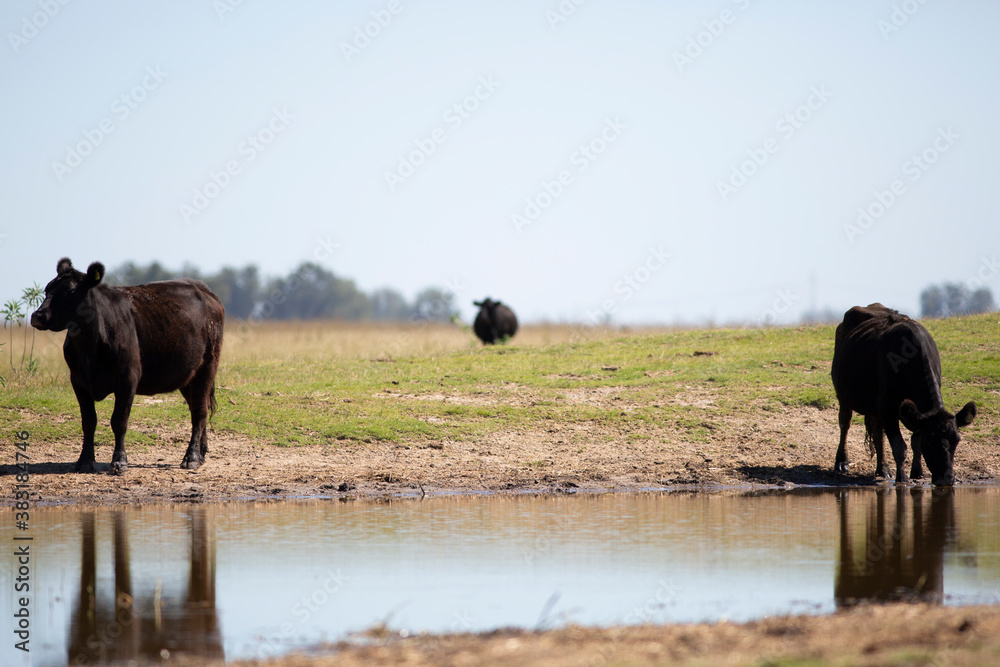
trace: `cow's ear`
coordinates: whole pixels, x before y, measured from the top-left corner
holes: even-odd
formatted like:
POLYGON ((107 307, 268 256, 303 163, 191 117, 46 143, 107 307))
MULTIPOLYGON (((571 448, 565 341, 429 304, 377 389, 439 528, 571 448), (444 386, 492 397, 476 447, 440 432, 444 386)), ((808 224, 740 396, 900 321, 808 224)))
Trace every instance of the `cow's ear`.
POLYGON ((482 307, 483 306, 483 302, 481 301, 473 301, 473 305, 478 307, 482 307))
POLYGON ((86 276, 89 286, 95 286, 103 280, 105 272, 105 268, 103 264, 99 262, 93 262, 88 268, 86 276))
POLYGON ((976 416, 977 410, 975 402, 970 401, 955 415, 957 427, 963 427, 972 423, 976 416))
POLYGON ((922 416, 913 401, 909 399, 905 399, 901 404, 899 408, 899 416, 905 427, 912 432, 919 430, 922 420, 922 416))
POLYGON ((73 269, 72 263, 70 259, 63 257, 57 264, 57 275, 60 275, 73 269))

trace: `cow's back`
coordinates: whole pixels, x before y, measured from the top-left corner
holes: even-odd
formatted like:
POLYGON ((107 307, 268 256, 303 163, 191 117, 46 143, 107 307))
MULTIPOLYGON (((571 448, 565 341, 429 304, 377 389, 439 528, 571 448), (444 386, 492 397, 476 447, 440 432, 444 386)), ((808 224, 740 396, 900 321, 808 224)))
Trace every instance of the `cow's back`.
POLYGON ((880 303, 876 302, 865 307, 859 306, 852 307, 845 313, 842 321, 837 327, 835 335, 835 342, 839 343, 844 336, 846 336, 858 326, 873 319, 888 319, 894 315, 903 317, 896 311, 886 307, 880 303))
POLYGON ((129 303, 142 370, 137 393, 146 395, 170 391, 186 384, 204 363, 217 363, 222 341, 224 321, 224 308, 219 298, 201 281, 183 279, 157 282, 136 286, 118 288, 129 303))
POLYGON ((497 308, 496 313, 497 320, 496 325, 501 335, 512 336, 516 333, 518 326, 517 318, 513 311, 505 305, 500 304, 497 308))
POLYGON ((831 376, 840 405, 863 414, 872 414, 877 410, 878 380, 877 366, 878 360, 878 337, 887 327, 887 314, 867 308, 855 307, 846 312, 843 320, 836 330, 834 355, 831 370, 831 376))
POLYGON ((904 398, 909 398, 926 407, 939 400, 940 361, 933 339, 921 324, 898 312, 876 303, 866 307, 854 307, 845 313, 844 320, 837 328, 831 375, 840 404, 864 415, 877 415, 886 402, 893 413, 904 398))

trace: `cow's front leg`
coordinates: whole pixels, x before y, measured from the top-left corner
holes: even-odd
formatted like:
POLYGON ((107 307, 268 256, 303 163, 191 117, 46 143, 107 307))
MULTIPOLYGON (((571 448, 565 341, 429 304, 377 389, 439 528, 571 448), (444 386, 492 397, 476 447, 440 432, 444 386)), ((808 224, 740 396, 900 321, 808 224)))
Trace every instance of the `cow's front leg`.
POLYGON ((899 484, 910 482, 904 468, 907 449, 906 443, 899 429, 899 423, 897 417, 883 419, 883 426, 885 433, 889 440, 896 465, 896 483, 899 484))
POLYGON ((83 444, 80 456, 74 467, 75 472, 91 473, 95 471, 95 463, 94 438, 97 422, 95 402, 87 390, 75 382, 71 381, 80 408, 83 437, 83 444))
POLYGON ((920 479, 923 477, 922 464, 922 460, 920 446, 916 438, 911 437, 911 444, 913 460, 912 459, 911 471, 910 475, 912 479, 920 479))
POLYGON ((129 390, 115 393, 115 405, 111 419, 111 424, 115 439, 115 445, 110 472, 115 475, 124 473, 127 467, 127 460, 124 443, 126 431, 127 431, 130 413, 135 395, 134 390, 129 390))
POLYGON ((875 477, 888 480, 893 478, 893 474, 892 469, 885 460, 884 445, 884 431, 881 420, 875 416, 865 417, 866 437, 870 439, 871 446, 875 453, 876 459, 876 468, 875 477))

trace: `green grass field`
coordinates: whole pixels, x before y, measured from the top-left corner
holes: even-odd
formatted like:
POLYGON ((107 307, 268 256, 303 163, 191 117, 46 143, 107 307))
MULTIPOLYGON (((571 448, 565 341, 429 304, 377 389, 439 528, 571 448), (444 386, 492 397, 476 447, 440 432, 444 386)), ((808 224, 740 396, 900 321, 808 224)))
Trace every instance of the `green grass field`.
MULTIPOLYGON (((510 344, 484 348, 466 331, 454 326, 377 326, 311 322, 298 324, 266 323, 254 328, 238 322, 228 327, 217 385, 218 410, 212 423, 216 432, 242 435, 267 444, 287 446, 309 443, 340 445, 385 441, 427 446, 441 440, 473 440, 501 430, 526 431, 583 422, 625 427, 640 423, 680 425, 694 441, 716 426, 697 406, 668 402, 669 397, 710 392, 714 399, 713 419, 777 410, 781 405, 837 408, 829 373, 834 326, 776 329, 631 330, 560 326, 525 327, 510 344), (572 400, 580 392, 613 397, 605 401, 572 400)), ((978 402, 980 417, 970 429, 999 433, 996 416, 1000 395, 999 313, 924 322, 941 350, 946 406, 953 411, 970 399, 978 402)), ((10 373, 6 347, 1 348, 8 384, 0 393, 0 423, 7 434, 30 425, 34 439, 76 442, 80 436, 79 413, 61 354, 62 334, 39 333, 34 346, 41 370, 32 377, 10 373)), ((139 446, 189 425, 187 409, 178 392, 150 400, 136 399, 128 441, 139 446)), ((111 440, 109 422, 113 400, 100 402, 98 439, 111 440)), ((20 351, 15 331, 15 362, 20 351)))

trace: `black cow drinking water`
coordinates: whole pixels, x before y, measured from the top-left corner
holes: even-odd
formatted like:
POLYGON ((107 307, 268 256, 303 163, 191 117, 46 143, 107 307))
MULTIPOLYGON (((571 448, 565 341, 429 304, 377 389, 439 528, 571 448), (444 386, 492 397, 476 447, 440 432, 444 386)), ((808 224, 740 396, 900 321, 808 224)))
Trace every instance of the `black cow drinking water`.
POLYGON ((40 330, 67 331, 63 349, 82 417, 83 449, 74 469, 83 473, 95 470, 94 435, 97 421, 95 403, 114 393, 115 404, 111 420, 115 441, 111 472, 122 473, 128 464, 123 443, 135 394, 151 395, 179 389, 190 407, 193 433, 180 467, 194 469, 202 465, 207 448, 207 417, 215 408, 214 386, 223 338, 224 306, 203 282, 188 279, 157 282, 131 287, 114 287, 103 284, 104 266, 95 261, 85 273, 75 270, 68 258, 58 261, 56 277, 45 287, 45 300, 31 316, 31 325, 40 330))
POLYGON ((953 484, 953 456, 960 438, 958 428, 971 424, 976 414, 976 404, 970 401, 954 416, 945 409, 941 393, 941 364, 935 341, 921 324, 877 302, 866 307, 856 306, 845 313, 844 320, 837 328, 831 375, 839 403, 840 440, 834 470, 845 474, 848 470, 846 439, 853 411, 865 417, 866 438, 876 453, 876 475, 890 478, 892 474, 883 456, 883 431, 888 438, 896 465, 896 482, 908 481, 904 468, 906 445, 899 428, 899 420, 912 432, 913 459, 910 477, 922 478, 921 455, 926 462, 935 485, 953 484))
POLYGON ((518 326, 517 318, 510 308, 498 301, 487 298, 482 301, 472 302, 480 308, 474 321, 473 328, 476 335, 484 344, 493 344, 503 339, 512 337, 516 333, 518 326))

